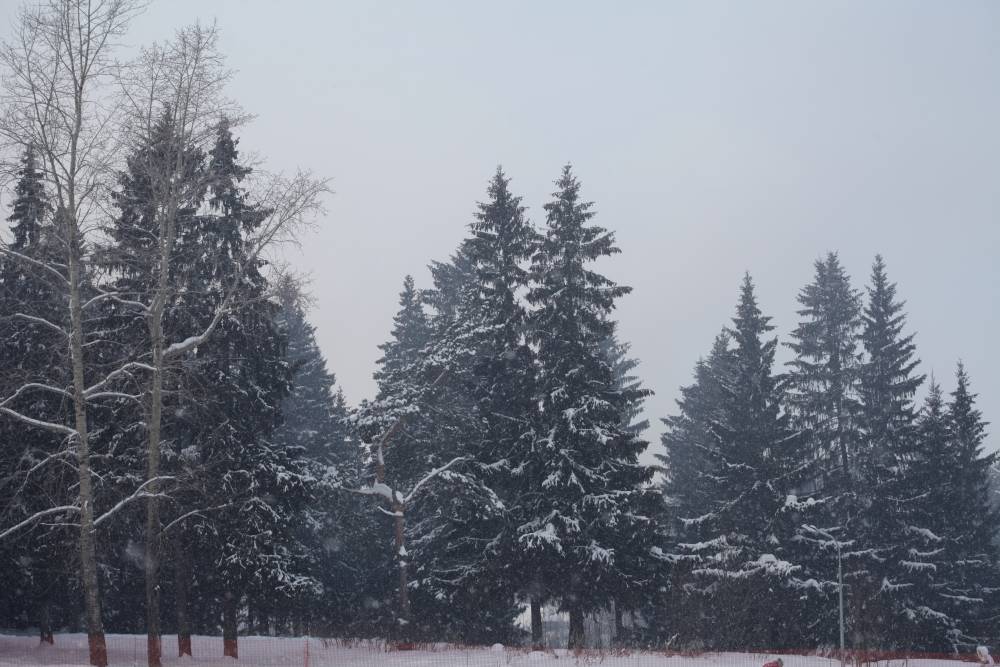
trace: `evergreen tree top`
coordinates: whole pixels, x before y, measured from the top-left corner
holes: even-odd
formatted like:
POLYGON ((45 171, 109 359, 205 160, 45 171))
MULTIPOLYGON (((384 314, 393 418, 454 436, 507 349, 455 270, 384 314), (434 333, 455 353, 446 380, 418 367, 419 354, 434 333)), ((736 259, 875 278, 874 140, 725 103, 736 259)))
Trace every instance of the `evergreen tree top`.
POLYGON ((615 244, 613 233, 599 226, 586 224, 595 215, 592 202, 579 201, 580 184, 573 173, 570 165, 565 165, 552 200, 544 206, 547 214, 545 235, 533 258, 532 271, 538 284, 529 294, 529 301, 536 303, 552 298, 547 308, 551 309, 561 302, 570 303, 575 300, 586 300, 590 309, 573 312, 579 325, 590 331, 601 331, 609 335, 608 325, 597 313, 608 313, 614 309, 616 299, 631 292, 631 287, 618 285, 603 275, 585 268, 585 263, 621 252, 615 244))
POLYGON ((829 252, 825 258, 815 262, 814 280, 801 290, 797 298, 801 308, 796 312, 803 318, 791 335, 792 340, 785 344, 797 353, 798 358, 789 363, 800 372, 817 373, 824 366, 832 366, 832 372, 838 372, 858 363, 855 333, 862 323, 860 293, 851 287, 850 279, 835 252, 829 252))
MULTIPOLYGON (((250 167, 240 164, 238 146, 240 140, 233 136, 229 120, 223 117, 216 126, 216 139, 213 147, 209 152, 209 181, 211 196, 209 204, 214 211, 222 211, 234 217, 239 217, 246 204, 246 191, 239 186, 252 171, 250 167)), ((255 216, 245 216, 244 224, 252 227, 260 220, 255 216)))
POLYGON ((15 187, 11 214, 7 219, 11 224, 13 239, 10 248, 17 252, 36 245, 39 241, 45 213, 50 209, 43 182, 43 174, 39 167, 34 149, 30 145, 25 151, 21 159, 21 166, 17 173, 17 183, 15 187))
POLYGON ((776 338, 766 342, 761 341, 762 336, 774 329, 770 316, 764 316, 758 305, 755 293, 755 287, 750 274, 746 273, 742 282, 736 316, 732 320, 733 326, 726 331, 745 356, 749 354, 758 357, 769 369, 774 356, 776 344, 776 338))
POLYGON ((422 295, 416 288, 412 276, 408 275, 404 279, 403 288, 400 294, 399 303, 400 307, 393 319, 392 339, 378 346, 384 355, 377 361, 379 369, 374 373, 374 377, 380 388, 380 399, 398 390, 398 383, 414 382, 418 374, 416 365, 425 347, 430 341, 430 326, 423 305, 422 295))
POLYGON ((982 456, 982 446, 985 439, 988 422, 983 421, 981 411, 975 407, 975 401, 977 394, 971 392, 969 385, 969 377, 964 365, 961 361, 957 363, 956 374, 956 388, 951 394, 951 400, 948 406, 948 420, 960 447, 964 450, 965 455, 974 459, 982 456))
POLYGON ((869 437, 879 441, 907 428, 913 417, 912 398, 927 376, 915 373, 920 361, 915 356, 914 334, 903 335, 906 317, 903 311, 905 302, 896 299, 896 284, 889 282, 884 261, 881 255, 877 255, 874 262, 868 294, 868 303, 864 311, 862 339, 868 358, 862 372, 860 388, 869 437))
POLYGON ((478 204, 474 219, 470 226, 472 233, 466 248, 478 276, 479 298, 498 309, 500 315, 509 316, 516 308, 516 289, 527 284, 528 274, 521 264, 530 257, 535 243, 536 233, 524 215, 526 209, 521 203, 521 198, 510 191, 510 180, 499 166, 488 187, 488 200, 478 204))

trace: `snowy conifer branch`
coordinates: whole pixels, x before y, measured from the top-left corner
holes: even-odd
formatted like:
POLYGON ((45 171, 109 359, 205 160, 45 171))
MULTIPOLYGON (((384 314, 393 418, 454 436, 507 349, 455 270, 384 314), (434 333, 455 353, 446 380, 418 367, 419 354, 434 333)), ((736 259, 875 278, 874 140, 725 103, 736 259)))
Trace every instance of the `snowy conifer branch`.
POLYGON ((45 509, 36 513, 17 524, 0 532, 0 540, 1 540, 30 525, 38 521, 46 516, 67 512, 80 512, 79 506, 71 505, 67 505, 45 509))
POLYGON ((84 311, 91 306, 105 300, 112 300, 118 303, 135 307, 144 312, 148 312, 148 305, 138 301, 121 298, 120 292, 106 292, 102 291, 102 293, 90 299, 81 306, 84 311))
POLYGON ((19 412, 0 404, 0 412, 35 427, 41 428, 71 436, 77 435, 77 431, 65 425, 29 417, 19 412))
POLYGON ((176 479, 172 476, 158 476, 147 480, 140 485, 133 493, 120 501, 114 506, 102 515, 94 519, 94 526, 96 527, 108 519, 130 503, 139 499, 151 497, 170 497, 165 494, 151 494, 146 492, 147 488, 162 481, 170 481, 176 479))
POLYGON ((42 270, 50 275, 54 276, 64 285, 68 283, 67 278, 49 263, 43 262, 13 250, 4 245, 0 245, 0 253, 13 258, 20 262, 28 263, 35 268, 42 270))
POLYGON ((109 384, 113 380, 125 374, 129 374, 129 371, 133 369, 143 370, 151 372, 155 371, 154 367, 144 363, 132 361, 127 363, 111 372, 101 381, 85 389, 84 394, 85 398, 90 398, 109 384))
POLYGON ((421 488, 436 477, 447 470, 453 465, 467 460, 469 457, 456 457, 444 465, 431 471, 417 482, 403 500, 404 503, 409 503, 421 488))
POLYGON ((176 518, 161 529, 161 535, 166 533, 175 526, 178 525, 187 519, 193 516, 203 517, 205 513, 222 510, 233 506, 232 502, 220 505, 211 507, 192 510, 176 518))
POLYGON ((68 338, 68 333, 61 327, 42 317, 30 315, 22 313, 14 313, 9 317, 23 320, 41 325, 65 338, 68 338))

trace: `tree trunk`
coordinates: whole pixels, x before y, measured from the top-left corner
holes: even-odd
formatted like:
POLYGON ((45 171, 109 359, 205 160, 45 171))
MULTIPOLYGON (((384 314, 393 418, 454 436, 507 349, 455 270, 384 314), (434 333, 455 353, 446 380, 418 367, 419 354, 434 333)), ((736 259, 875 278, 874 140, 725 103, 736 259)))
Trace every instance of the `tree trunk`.
POLYGON ((530 600, 531 636, 532 647, 537 650, 544 648, 544 641, 542 620, 541 611, 541 603, 538 597, 532 596, 530 600))
POLYGON ((63 211, 62 215, 69 216, 67 222, 70 249, 68 254, 71 330, 69 339, 73 378, 73 400, 76 436, 80 507, 80 539, 81 575, 85 606, 90 663, 96 667, 107 667, 107 652, 102 620, 98 579, 91 471, 86 400, 84 394, 86 387, 84 374, 82 308, 80 289, 81 279, 79 231, 73 218, 74 211, 63 211))
POLYGON ((181 657, 185 655, 192 656, 191 633, 190 619, 188 612, 191 572, 188 553, 185 542, 183 533, 179 533, 174 540, 175 548, 175 598, 178 644, 178 656, 181 657))
POLYGON ((270 616, 267 610, 258 607, 257 614, 258 614, 257 621, 257 632, 262 636, 267 636, 271 634, 271 625, 270 616))
POLYGON ((410 607, 408 595, 408 577, 405 547, 404 516, 404 509, 401 502, 394 500, 392 506, 394 515, 395 535, 395 548, 398 567, 399 587, 398 606, 400 639, 405 641, 409 639, 410 633, 410 607))
POLYGON ((50 615, 50 607, 48 594, 44 594, 39 603, 38 617, 40 634, 40 643, 54 644, 54 638, 51 626, 50 615))
POLYGON ((162 305, 165 293, 166 251, 161 254, 159 289, 150 313, 148 322, 152 356, 152 374, 150 392, 147 457, 147 504, 145 555, 145 577, 147 624, 147 655, 148 667, 161 667, 161 644, 159 571, 161 532, 158 496, 159 483, 155 480, 160 474, 163 368, 163 354, 162 305))
POLYGON ((623 611, 621 605, 616 601, 614 604, 614 645, 620 647, 624 645, 624 638, 623 611))
POLYGON ((574 604, 569 610, 569 635, 567 648, 571 650, 577 650, 585 648, 584 613, 578 605, 574 604))
POLYGON ((224 656, 231 657, 238 660, 237 616, 238 597, 232 591, 226 591, 224 595, 223 604, 223 630, 224 656))

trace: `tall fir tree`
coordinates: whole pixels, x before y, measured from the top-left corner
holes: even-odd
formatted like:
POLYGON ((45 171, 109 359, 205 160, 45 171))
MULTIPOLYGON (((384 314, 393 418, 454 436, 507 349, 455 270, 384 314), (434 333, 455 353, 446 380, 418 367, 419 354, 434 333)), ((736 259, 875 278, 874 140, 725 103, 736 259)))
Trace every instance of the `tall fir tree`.
POLYGON ((810 473, 801 466, 801 438, 790 427, 783 409, 784 393, 773 368, 777 339, 764 339, 773 328, 758 306, 749 274, 743 281, 736 317, 729 332, 733 342, 730 381, 724 384, 720 418, 711 425, 714 445, 708 512, 692 519, 702 524, 704 538, 699 542, 678 544, 678 560, 693 562, 692 574, 701 582, 700 591, 722 609, 722 626, 713 639, 721 646, 745 649, 760 647, 778 648, 794 646, 800 641, 798 624, 789 621, 796 616, 789 603, 810 589, 809 576, 793 561, 797 523, 809 520, 799 513, 809 506, 795 495, 810 473))
POLYGON ((990 497, 990 473, 997 460, 996 452, 987 453, 985 440, 987 424, 976 404, 976 394, 972 393, 968 374, 963 364, 959 363, 956 372, 956 387, 947 406, 947 422, 957 462, 953 484, 954 496, 945 504, 938 507, 938 511, 944 510, 943 523, 952 536, 945 546, 950 577, 939 592, 946 602, 949 615, 957 619, 962 634, 955 638, 954 644, 966 649, 988 641, 996 632, 995 610, 1000 602, 1000 575, 996 540, 1000 530, 1000 511, 990 497))
POLYGON ((961 635, 959 619, 951 615, 943 595, 956 565, 949 561, 956 554, 944 545, 952 539, 952 531, 943 521, 949 513, 948 507, 955 500, 958 462, 953 440, 948 428, 946 411, 941 388, 932 378, 924 404, 915 426, 912 449, 907 457, 906 483, 911 487, 910 501, 901 505, 898 518, 904 529, 906 552, 897 565, 907 572, 907 586, 899 590, 896 597, 906 624, 901 629, 906 635, 907 648, 945 653, 958 649, 956 642, 961 635))
POLYGON ((199 217, 186 244, 202 249, 194 268, 204 285, 203 297, 209 300, 206 316, 223 301, 227 289, 237 286, 233 312, 222 319, 210 341, 196 350, 191 361, 210 382, 214 397, 199 403, 203 417, 224 425, 197 438, 205 469, 215 470, 219 481, 201 480, 205 503, 222 507, 202 535, 202 554, 211 557, 216 599, 222 608, 224 649, 229 654, 237 654, 237 610, 243 599, 252 607, 319 592, 318 582, 310 574, 307 550, 299 533, 299 518, 310 497, 314 480, 303 443, 274 440, 275 432, 282 422, 281 406, 292 386, 292 369, 286 361, 287 337, 278 327, 281 307, 266 297, 269 285, 262 272, 263 260, 248 260, 245 237, 259 226, 268 212, 250 201, 244 182, 251 170, 239 161, 238 142, 225 119, 217 125, 215 141, 208 155, 207 175, 209 215, 199 217))
MULTIPOLYGON (((733 355, 728 331, 723 330, 715 339, 707 357, 699 360, 695 366, 693 383, 681 388, 676 413, 662 420, 665 430, 661 438, 664 454, 658 456, 665 470, 663 479, 664 509, 662 520, 667 534, 666 545, 702 543, 708 537, 711 526, 707 520, 711 515, 715 490, 715 467, 720 460, 718 449, 719 443, 712 428, 723 418, 724 387, 731 385, 733 355)), ((682 645, 694 645, 704 637, 706 627, 717 627, 720 610, 692 580, 692 570, 698 565, 693 558, 667 559, 663 567, 671 569, 672 582, 668 589, 666 602, 653 608, 649 615, 664 614, 663 606, 675 610, 656 624, 660 629, 659 640, 675 636, 682 645)))
POLYGON ((905 521, 909 500, 917 493, 907 479, 908 465, 916 446, 915 419, 913 396, 925 378, 916 372, 919 361, 915 356, 914 335, 904 333, 906 322, 903 303, 897 299, 895 284, 889 281, 883 259, 877 255, 872 269, 862 335, 866 356, 859 383, 861 403, 859 469, 856 481, 854 507, 840 519, 848 534, 855 542, 848 562, 852 584, 849 618, 853 640, 860 648, 905 646, 918 631, 908 619, 906 593, 916 572, 900 565, 909 560, 908 545, 910 539, 905 521))
POLYGON ((788 400, 796 427, 809 433, 814 458, 821 462, 820 469, 827 483, 838 478, 842 481, 849 479, 857 448, 858 384, 861 367, 861 357, 859 348, 862 319, 860 295, 853 289, 836 253, 829 253, 826 258, 815 263, 815 276, 813 282, 803 288, 798 297, 801 308, 797 313, 803 318, 791 335, 792 340, 787 344, 797 356, 788 363, 790 370, 787 375, 788 400))
MULTIPOLYGON (((801 489, 822 498, 822 503, 812 508, 811 523, 799 529, 798 551, 791 558, 811 575, 821 592, 833 596, 837 586, 838 557, 835 542, 845 542, 851 538, 845 531, 845 516, 856 514, 854 490, 859 471, 859 386, 862 369, 861 332, 863 324, 861 295, 854 288, 836 253, 832 252, 816 262, 814 278, 798 295, 800 321, 786 344, 795 353, 785 377, 791 424, 802 433, 803 442, 801 466, 811 472, 801 489), (814 532, 819 527, 824 533, 814 532)), ((836 605, 816 596, 803 599, 800 614, 817 633, 807 640, 811 643, 834 643, 837 638, 836 605)))
POLYGON ((609 605, 617 594, 642 586, 655 536, 650 521, 653 490, 647 486, 653 470, 637 460, 648 443, 629 430, 622 417, 648 392, 637 387, 622 387, 602 346, 614 330, 609 317, 618 299, 631 291, 591 269, 592 262, 619 252, 612 233, 590 222, 594 215, 592 203, 580 200, 580 183, 566 165, 547 210, 546 234, 532 260, 533 285, 528 300, 535 306, 531 331, 538 350, 540 415, 538 437, 526 461, 521 504, 515 509, 524 567, 551 583, 548 591, 570 615, 570 648, 583 648, 583 614, 609 605))
POLYGON ((291 391, 280 403, 281 422, 270 439, 273 447, 281 450, 301 453, 308 478, 308 504, 297 509, 297 538, 302 545, 305 570, 319 585, 291 591, 284 601, 263 594, 254 603, 260 633, 309 630, 318 616, 326 621, 315 630, 343 633, 356 621, 346 608, 360 609, 366 573, 351 562, 367 560, 368 551, 355 534, 358 524, 365 525, 358 497, 342 494, 342 489, 359 486, 359 450, 352 439, 348 423, 348 408, 316 340, 316 329, 307 319, 309 298, 293 278, 284 274, 277 279, 275 290, 279 305, 278 324, 286 339, 285 360, 291 374, 291 391), (285 627, 276 623, 284 618, 285 627))
POLYGON ((515 611, 514 593, 529 588, 532 582, 519 579, 507 563, 514 545, 508 513, 524 485, 522 461, 533 440, 534 388, 533 354, 526 340, 527 314, 521 296, 529 281, 526 264, 534 249, 537 234, 528 221, 520 198, 512 193, 509 179, 499 167, 489 183, 486 201, 479 203, 467 237, 450 266, 437 264, 432 270, 437 288, 432 296, 436 310, 434 344, 428 355, 427 367, 447 375, 441 391, 458 398, 449 402, 452 419, 436 421, 448 431, 439 442, 457 444, 453 454, 468 457, 462 468, 449 475, 452 480, 460 475, 468 497, 455 494, 448 498, 449 514, 419 522, 423 537, 416 542, 427 553, 447 554, 447 558, 423 564, 423 587, 435 597, 464 608, 490 598, 492 604, 479 607, 480 638, 508 639, 515 611), (453 542, 449 551, 442 549, 445 535, 453 542), (464 404, 469 409, 461 416, 453 409, 464 404))
MULTIPOLYGON (((49 422, 66 424, 72 416, 61 395, 45 391, 24 391, 24 387, 67 386, 70 377, 65 373, 64 340, 56 329, 65 326, 68 313, 61 285, 46 271, 38 270, 31 262, 58 262, 60 247, 51 218, 52 211, 45 190, 44 175, 30 146, 22 155, 8 218, 12 238, 6 247, 15 254, 3 254, 0 261, 0 397, 18 397, 4 405, 49 422)), ((74 537, 68 528, 71 516, 55 517, 48 527, 38 525, 0 544, 0 608, 4 609, 0 624, 10 627, 36 626, 43 642, 53 642, 53 625, 64 623, 76 612, 72 557, 74 537)), ((0 414, 0 521, 11 526, 38 511, 75 502, 72 492, 74 481, 61 453, 63 438, 0 414)))

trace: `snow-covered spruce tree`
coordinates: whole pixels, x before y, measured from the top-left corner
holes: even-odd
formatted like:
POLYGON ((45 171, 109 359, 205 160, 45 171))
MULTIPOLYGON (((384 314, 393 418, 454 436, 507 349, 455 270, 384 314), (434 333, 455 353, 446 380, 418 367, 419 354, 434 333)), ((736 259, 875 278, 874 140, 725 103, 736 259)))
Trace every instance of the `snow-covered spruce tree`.
POLYGON ((800 611, 816 633, 807 639, 809 645, 835 645, 837 638, 837 607, 834 603, 837 583, 837 552, 830 536, 842 543, 852 537, 846 533, 846 516, 857 516, 854 491, 858 464, 861 356, 862 303, 860 294, 853 287, 836 253, 831 252, 823 259, 815 261, 815 277, 798 295, 800 321, 786 344, 795 354, 785 378, 792 426, 803 433, 802 465, 811 471, 811 479, 804 478, 804 490, 822 497, 822 505, 813 508, 811 524, 802 530, 798 553, 789 557, 809 571, 821 590, 832 597, 812 596, 800 611), (817 527, 825 531, 829 538, 813 531, 817 527))
POLYGON ((990 641, 996 634, 996 610, 1000 593, 1000 576, 996 538, 1000 530, 1000 514, 990 499, 990 472, 997 459, 997 454, 985 452, 986 423, 975 404, 977 395, 970 391, 968 373, 960 362, 956 372, 956 388, 951 394, 946 417, 956 466, 952 487, 953 496, 933 509, 941 514, 947 576, 938 592, 950 617, 957 619, 962 634, 954 642, 967 650, 973 645, 990 641))
POLYGON ((857 480, 855 484, 855 511, 840 517, 846 532, 855 543, 845 557, 850 583, 848 622, 854 648, 888 648, 904 646, 916 630, 908 623, 901 595, 908 586, 909 571, 900 564, 909 560, 908 543, 912 538, 903 519, 908 501, 920 492, 907 481, 907 462, 913 455, 916 425, 912 397, 925 378, 915 372, 918 365, 912 334, 905 334, 904 304, 896 299, 896 285, 888 280, 882 256, 877 256, 873 266, 864 315, 862 338, 866 354, 859 385, 861 405, 857 480))
POLYGON ((531 577, 525 581, 510 560, 516 555, 508 515, 526 480, 522 464, 533 440, 534 366, 525 334, 527 316, 520 295, 528 283, 527 261, 534 249, 536 233, 526 219, 519 197, 512 194, 507 176, 499 168, 489 184, 487 200, 479 204, 468 236, 451 266, 437 265, 433 271, 437 288, 430 298, 437 311, 432 321, 433 339, 421 374, 425 383, 445 373, 444 381, 436 390, 434 413, 423 422, 433 428, 439 460, 445 462, 459 456, 466 458, 419 499, 421 516, 412 523, 416 591, 427 600, 435 599, 448 619, 448 633, 468 641, 509 641, 515 612, 514 593, 532 595, 540 582, 531 577))
POLYGON ((678 413, 662 420, 666 429, 661 439, 666 453, 658 456, 665 468, 663 490, 675 533, 692 541, 702 541, 690 538, 698 536, 700 523, 692 519, 708 514, 713 488, 709 480, 719 456, 712 454, 719 445, 711 426, 721 420, 724 395, 723 389, 730 383, 733 359, 728 331, 723 331, 716 338, 708 357, 698 360, 694 370, 694 383, 680 389, 681 396, 677 401, 678 413))
POLYGON ((366 583, 366 595, 377 603, 366 606, 371 610, 366 623, 395 638, 423 636, 423 621, 428 611, 423 609, 411 615, 409 557, 413 532, 414 511, 400 502, 420 479, 440 466, 445 447, 435 429, 445 412, 436 411, 437 392, 430 390, 435 381, 427 375, 441 370, 428 370, 426 362, 430 331, 422 298, 411 276, 405 276, 390 340, 380 345, 383 355, 377 362, 378 368, 374 374, 378 387, 375 400, 363 402, 354 419, 368 452, 364 482, 368 483, 375 501, 386 505, 379 515, 370 499, 363 510, 370 514, 368 539, 374 539, 379 546, 372 554, 369 579, 366 583), (387 495, 373 493, 377 487, 392 491, 387 495), (382 545, 395 545, 391 552, 382 545), (413 617, 422 627, 414 628, 413 617))
MULTIPOLYGON (((65 293, 49 273, 8 255, 0 258, 0 396, 11 396, 28 383, 64 387, 71 381, 66 370, 64 339, 48 323, 64 328, 68 323, 65 293)), ((18 628, 32 626, 39 629, 41 642, 53 643, 53 622, 61 625, 75 613, 73 561, 70 557, 75 536, 67 527, 75 518, 68 513, 44 526, 39 525, 0 541, 0 627, 18 628)), ((15 525, 38 512, 72 503, 73 472, 66 464, 65 437, 0 415, 0 525, 15 525)), ((58 261, 60 250, 51 219, 51 210, 35 152, 30 147, 23 154, 11 203, 9 251, 40 262, 58 261)), ((7 405, 48 422, 67 423, 72 416, 61 394, 35 392, 7 405)))
MULTIPOLYGON (((661 437, 665 454, 657 455, 665 469, 662 487, 664 503, 661 521, 667 534, 667 550, 673 552, 672 544, 702 542, 707 538, 705 517, 709 517, 716 488, 713 481, 714 467, 720 461, 717 451, 718 441, 712 428, 723 416, 724 387, 731 384, 733 358, 728 331, 723 330, 715 339, 709 355, 699 360, 695 366, 693 383, 681 388, 676 413, 662 420, 666 430, 661 437)), ((675 643, 690 646, 710 640, 711 629, 717 628, 716 615, 721 611, 692 579, 692 570, 697 564, 697 558, 672 559, 668 557, 664 562, 664 568, 671 570, 671 582, 665 603, 652 606, 658 620, 650 625, 659 633, 655 638, 662 641, 676 635, 675 643)))
POLYGON ((281 307, 265 297, 269 287, 261 271, 262 263, 248 239, 272 212, 248 202, 249 194, 242 183, 251 171, 240 163, 236 142, 225 120, 217 126, 215 143, 209 154, 208 174, 210 215, 200 217, 184 245, 203 249, 197 271, 204 278, 204 289, 193 292, 207 295, 205 317, 228 298, 233 311, 222 316, 209 339, 187 353, 186 363, 194 365, 208 392, 187 406, 187 411, 201 416, 196 420, 202 432, 190 440, 201 460, 195 485, 212 511, 209 522, 200 527, 195 544, 199 556, 209 558, 204 571, 216 573, 215 588, 222 605, 225 654, 237 656, 237 613, 244 596, 249 603, 318 593, 317 582, 309 574, 308 557, 297 530, 314 481, 302 443, 273 440, 275 430, 281 423, 281 406, 290 389, 291 371, 285 359, 286 339, 278 327, 281 307))
POLYGON ((636 387, 620 387, 610 360, 602 348, 615 327, 609 317, 617 299, 631 291, 591 269, 591 262, 618 252, 612 233, 592 223, 592 203, 580 200, 580 183, 566 165, 546 212, 546 230, 531 263, 534 283, 528 297, 533 306, 531 333, 538 350, 540 413, 537 437, 526 459, 520 462, 520 476, 525 482, 518 506, 514 508, 522 566, 548 583, 547 590, 570 615, 569 648, 583 648, 583 614, 609 606, 618 594, 641 586, 649 576, 650 550, 656 541, 652 521, 656 492, 647 486, 653 469, 638 462, 638 456, 648 445, 625 424, 630 408, 648 392, 636 387))
POLYGON ((813 457, 820 463, 818 470, 823 477, 818 481, 825 488, 839 484, 842 493, 845 489, 844 480, 849 478, 857 447, 858 383, 861 369, 860 338, 862 323, 862 305, 859 293, 853 289, 836 253, 829 253, 825 259, 816 261, 814 281, 802 289, 798 297, 801 320, 786 344, 797 356, 787 364, 790 368, 786 377, 790 410, 795 426, 807 434, 813 457))
POLYGON ((291 393, 281 401, 281 423, 270 439, 275 448, 292 452, 300 450, 309 480, 309 503, 298 510, 296 535, 304 547, 308 573, 321 584, 277 598, 265 590, 255 597, 248 597, 248 604, 259 633, 288 632, 300 634, 312 627, 320 629, 320 618, 325 620, 325 630, 342 629, 351 620, 343 606, 361 607, 357 584, 358 568, 343 558, 350 553, 347 533, 357 519, 357 499, 339 492, 345 486, 357 486, 358 450, 350 438, 347 407, 316 341, 314 328, 307 319, 308 297, 292 277, 284 275, 278 278, 275 289, 280 307, 277 324, 286 338, 285 361, 291 374, 291 393), (332 604, 335 595, 339 604, 332 604))
POLYGON ((906 531, 906 550, 897 566, 906 572, 906 586, 898 590, 895 598, 901 609, 907 649, 946 653, 955 650, 960 636, 959 619, 948 615, 944 599, 939 594, 945 591, 955 565, 948 560, 956 555, 945 547, 952 537, 952 530, 942 522, 950 512, 947 505, 954 500, 958 463, 953 440, 949 431, 941 387, 932 378, 927 396, 917 422, 912 448, 907 458, 906 484, 913 490, 907 502, 901 504, 899 519, 906 531))
POLYGON ((984 422, 974 403, 975 396, 970 392, 966 370, 960 363, 956 375, 957 385, 946 407, 939 385, 933 382, 918 421, 915 445, 908 459, 906 482, 909 494, 902 508, 908 540, 902 567, 907 573, 908 586, 897 595, 904 603, 902 611, 910 637, 908 648, 938 652, 973 652, 977 645, 989 642, 995 632, 995 608, 1000 587, 995 539, 1000 519, 989 498, 989 471, 996 457, 983 451, 984 422))
POLYGON ((809 503, 795 495, 809 477, 809 470, 802 467, 801 438, 790 428, 783 410, 783 391, 772 371, 777 339, 763 340, 773 328, 758 306, 749 274, 743 281, 738 308, 730 333, 733 343, 730 380, 722 386, 723 397, 720 417, 710 428, 717 442, 710 451, 713 458, 707 514, 689 519, 702 524, 703 541, 678 544, 679 559, 692 561, 695 582, 721 611, 715 639, 718 646, 743 649, 792 647, 801 643, 797 609, 799 595, 809 594, 808 574, 788 558, 796 553, 796 527, 809 521, 809 503))
MULTIPOLYGON (((648 573, 640 585, 625 587, 616 593, 613 606, 614 628, 613 642, 622 647, 627 641, 635 642, 645 639, 648 644, 650 637, 641 637, 639 632, 625 630, 624 621, 624 612, 631 612, 634 618, 636 614, 650 617, 650 610, 662 604, 670 573, 649 557, 649 535, 643 535, 638 550, 631 550, 620 547, 620 552, 629 551, 631 555, 642 560, 632 566, 634 571, 645 569, 648 573)), ((617 389, 630 395, 632 400, 623 408, 620 423, 627 432, 639 437, 649 428, 649 421, 642 416, 645 400, 652 392, 643 388, 643 381, 634 373, 641 363, 638 358, 630 357, 631 343, 618 341, 617 322, 612 322, 613 332, 602 344, 603 353, 611 367, 617 389)), ((655 502, 650 496, 650 506, 656 509, 648 514, 654 520, 653 528, 661 532, 664 524, 655 522, 655 518, 663 515, 663 499, 657 495, 655 502)), ((661 544, 665 542, 665 534, 659 534, 656 541, 661 544)))

